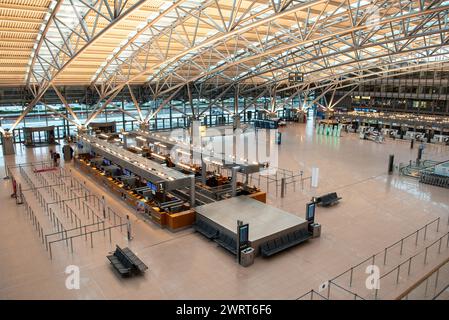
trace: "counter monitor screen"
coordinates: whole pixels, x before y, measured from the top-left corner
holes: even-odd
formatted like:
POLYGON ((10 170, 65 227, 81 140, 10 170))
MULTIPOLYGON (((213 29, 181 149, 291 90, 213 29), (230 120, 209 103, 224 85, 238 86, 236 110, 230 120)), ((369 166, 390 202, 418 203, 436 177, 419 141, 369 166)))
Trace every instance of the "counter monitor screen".
POLYGON ((131 172, 126 169, 123 170, 124 175, 131 176, 131 172))
POLYGON ((315 212, 315 210, 316 204, 312 202, 313 203, 308 203, 306 206, 306 220, 310 222, 314 222, 315 212))
POLYGON ((156 192, 157 190, 157 186, 150 182, 147 182, 147 187, 149 187, 152 191, 156 192))
POLYGON ((109 166, 111 165, 111 161, 110 160, 104 159, 103 162, 104 165, 109 166))

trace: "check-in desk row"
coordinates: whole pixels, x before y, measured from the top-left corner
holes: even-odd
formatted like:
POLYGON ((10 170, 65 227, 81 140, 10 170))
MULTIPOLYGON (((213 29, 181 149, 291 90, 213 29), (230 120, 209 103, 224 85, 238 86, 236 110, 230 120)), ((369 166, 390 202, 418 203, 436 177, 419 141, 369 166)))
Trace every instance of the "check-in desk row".
MULTIPOLYGON (((196 190, 208 198, 217 201, 223 200, 231 197, 232 192, 231 179, 218 175, 208 172, 208 179, 206 179, 206 184, 200 183, 202 182, 197 183, 196 190)), ((255 187, 251 187, 244 184, 240 182, 236 182, 236 196, 245 195, 265 203, 266 201, 266 193, 261 191, 255 187)))
POLYGON ((174 203, 169 201, 165 203, 160 207, 153 201, 144 196, 151 190, 147 187, 143 187, 132 189, 128 189, 131 182, 126 180, 137 179, 134 177, 122 177, 121 179, 126 181, 120 181, 118 177, 108 176, 106 172, 111 173, 114 166, 106 166, 103 170, 99 169, 101 165, 93 158, 92 164, 88 159, 81 157, 76 157, 75 162, 82 171, 91 176, 97 181, 101 183, 114 194, 118 196, 130 206, 137 211, 150 219, 155 223, 162 227, 166 227, 173 231, 180 230, 193 224, 195 218, 194 211, 190 209, 187 203, 179 199, 174 203), (181 212, 170 212, 163 206, 165 205, 169 206, 175 204, 181 212))
MULTIPOLYGON (((187 175, 168 167, 125 149, 112 142, 102 141, 95 137, 89 136, 82 136, 81 140, 84 147, 80 149, 85 153, 80 154, 77 160, 87 173, 92 174, 108 188, 119 196, 132 207, 151 218, 151 220, 161 226, 176 230, 191 225, 195 219, 194 212, 186 202, 192 202, 191 191, 191 179, 193 175, 187 175), (164 187, 151 190, 144 182, 163 183, 164 187), (142 183, 136 182, 133 177, 137 177, 142 183), (158 175, 158 172, 164 172, 163 176, 158 175), (160 190, 164 192, 156 192, 160 190)), ((220 175, 216 176, 209 171, 207 184, 196 182, 196 204, 207 203, 224 199, 232 196, 230 179, 220 175)), ((245 194, 262 202, 266 202, 266 194, 254 187, 250 187, 241 183, 237 182, 237 195, 245 194)), ((240 165, 239 173, 250 174, 259 170, 259 165, 240 165)))

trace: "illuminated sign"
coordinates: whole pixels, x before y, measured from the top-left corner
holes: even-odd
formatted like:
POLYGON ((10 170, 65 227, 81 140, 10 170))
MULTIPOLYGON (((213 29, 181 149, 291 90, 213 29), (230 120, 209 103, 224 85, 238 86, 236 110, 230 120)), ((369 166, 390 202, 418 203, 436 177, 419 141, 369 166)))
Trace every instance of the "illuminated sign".
POLYGON ((239 235, 240 243, 243 244, 248 242, 249 240, 249 224, 246 224, 239 226, 239 235))
POLYGON ((315 213, 316 203, 312 202, 306 205, 306 220, 309 222, 314 222, 315 213))

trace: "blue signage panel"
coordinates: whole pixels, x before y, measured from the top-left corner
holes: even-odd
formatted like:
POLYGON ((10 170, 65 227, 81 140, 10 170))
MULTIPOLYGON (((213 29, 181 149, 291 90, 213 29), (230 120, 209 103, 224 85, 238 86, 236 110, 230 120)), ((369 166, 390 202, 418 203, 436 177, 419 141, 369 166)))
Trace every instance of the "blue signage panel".
POLYGON ((249 224, 244 224, 239 227, 239 236, 240 242, 241 244, 245 243, 249 241, 249 224))
POLYGON ((312 222, 314 221, 315 213, 316 203, 315 203, 311 202, 313 203, 308 203, 306 206, 306 220, 310 222, 312 222))

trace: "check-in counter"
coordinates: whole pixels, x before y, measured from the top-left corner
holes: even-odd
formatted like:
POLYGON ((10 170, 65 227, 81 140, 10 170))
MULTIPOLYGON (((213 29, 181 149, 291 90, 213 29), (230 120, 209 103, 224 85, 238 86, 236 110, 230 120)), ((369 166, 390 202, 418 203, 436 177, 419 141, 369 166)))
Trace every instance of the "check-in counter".
POLYGON ((120 196, 122 196, 124 191, 125 191, 123 188, 123 184, 116 181, 109 177, 107 177, 103 176, 103 184, 114 193, 120 196))
POLYGON ((248 197, 252 198, 261 202, 266 203, 266 193, 261 191, 259 192, 253 193, 248 195, 248 197))
MULTIPOLYGON (((190 192, 196 185, 193 175, 188 175, 123 149, 119 146, 90 136, 81 136, 80 140, 86 148, 82 149, 89 151, 75 157, 75 162, 82 170, 93 176, 95 180, 102 183, 109 190, 118 196, 137 212, 149 218, 160 227, 167 227, 171 230, 178 230, 194 224, 195 214, 188 202, 192 202, 188 193, 179 192, 185 188, 189 188, 190 192)), ((197 196, 197 201, 206 203, 232 196, 232 187, 229 177, 217 176, 215 184, 203 186, 197 196)), ((262 202, 266 202, 266 194, 255 188, 249 188, 241 183, 237 183, 236 194, 251 194, 253 198, 262 202)), ((248 175, 259 171, 260 164, 241 166, 239 172, 248 175)))
POLYGON ((79 169, 95 179, 94 180, 101 183, 114 194, 121 197, 128 205, 134 209, 137 209, 140 203, 144 203, 144 211, 140 213, 148 216, 153 222, 163 228, 166 227, 172 231, 180 230, 190 226, 195 222, 195 215, 194 211, 190 209, 177 213, 172 213, 166 212, 157 207, 151 206, 144 197, 129 190, 125 189, 123 183, 115 180, 111 177, 107 177, 104 173, 93 166, 92 167, 88 161, 81 158, 75 158, 75 163, 79 169))
POLYGON ((179 213, 167 214, 167 220, 166 218, 168 228, 173 231, 184 229, 185 227, 190 226, 195 222, 195 211, 193 210, 187 210, 179 213))
POLYGON ((151 207, 150 209, 149 207, 149 215, 152 221, 157 224, 161 227, 164 227, 167 223, 167 213, 163 211, 160 211, 160 209, 155 207, 151 207))

